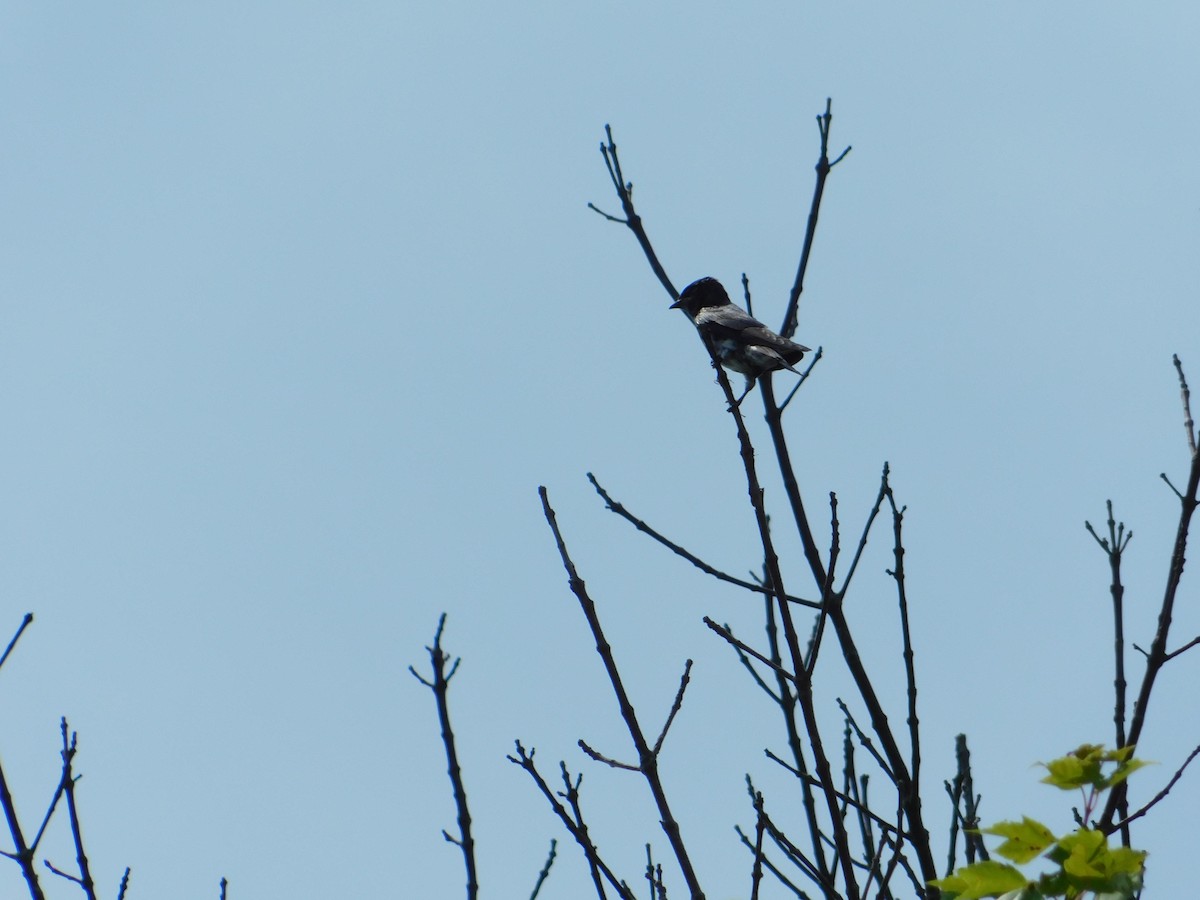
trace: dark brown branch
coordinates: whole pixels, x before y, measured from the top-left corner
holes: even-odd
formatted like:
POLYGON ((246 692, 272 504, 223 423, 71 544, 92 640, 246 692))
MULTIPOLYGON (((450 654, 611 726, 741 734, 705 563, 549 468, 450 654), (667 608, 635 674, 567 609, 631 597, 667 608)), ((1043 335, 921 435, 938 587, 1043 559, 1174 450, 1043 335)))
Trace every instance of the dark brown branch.
POLYGON ((569 587, 576 597, 587 621, 619 705, 622 717, 634 743, 639 762, 639 769, 646 780, 660 815, 660 822, 677 861, 693 900, 703 900, 704 894, 681 834, 679 825, 670 808, 658 770, 658 760, 646 739, 624 686, 610 646, 605 636, 594 604, 570 557, 553 510, 549 503, 545 486, 538 489, 545 518, 552 532, 565 570, 568 576, 569 587))
POLYGON ((760 393, 763 399, 765 414, 784 488, 802 544, 803 551, 813 576, 814 582, 819 591, 827 582, 827 577, 820 551, 808 520, 790 456, 790 452, 782 426, 782 411, 775 401, 771 377, 760 378, 760 393))
MULTIPOLYGON (((1185 492, 1176 491, 1180 501, 1180 514, 1162 602, 1156 632, 1147 655, 1146 667, 1135 704, 1128 733, 1128 745, 1137 745, 1145 722, 1152 690, 1158 674, 1168 657, 1167 646, 1176 597, 1184 569, 1190 524, 1199 501, 1200 489, 1200 455, 1198 451, 1190 407, 1190 394, 1180 361, 1176 355, 1173 359, 1180 380, 1185 422, 1187 428, 1190 459, 1189 474, 1185 492)), ((1127 798, 1127 782, 1120 782, 1110 793, 1099 827, 1108 834, 1112 831, 1112 824, 1127 798)))
POLYGON ((624 900, 635 900, 633 893, 612 871, 601 857, 598 849, 591 839, 581 813, 578 801, 578 789, 582 776, 573 783, 564 763, 560 763, 561 774, 566 787, 565 797, 571 805, 574 814, 570 813, 536 768, 534 760, 535 750, 527 751, 519 741, 515 741, 516 756, 508 755, 507 759, 527 772, 549 803, 553 811, 582 849, 588 862, 598 897, 605 898, 604 881, 614 888, 624 900))
MULTIPOLYGON (((61 754, 63 764, 61 781, 67 803, 68 813, 79 873, 79 877, 71 876, 52 868, 54 872, 78 884, 90 900, 96 900, 95 885, 83 845, 80 823, 75 795, 75 785, 78 779, 72 772, 72 764, 77 748, 77 736, 72 731, 68 739, 68 726, 65 717, 61 720, 62 747, 61 754)), ((50 868, 50 863, 46 860, 46 865, 50 868)))
MULTIPOLYGON (((813 900, 808 894, 786 877, 783 873, 763 852, 760 856, 762 864, 781 884, 790 890, 801 900, 813 900)), ((744 846, 755 853, 755 844, 751 842, 739 826, 735 826, 735 831, 744 846)))
POLYGON ((33 613, 25 613, 21 624, 8 644, 2 655, 0 655, 0 666, 1 668, 12 652, 16 644, 26 629, 33 621, 33 613))
POLYGON ((842 712, 847 725, 853 730, 863 748, 867 750, 888 779, 895 784, 896 778, 887 761, 875 746, 870 736, 860 726, 847 705, 841 698, 837 698, 836 702, 842 712))
POLYGON ((1167 653, 1164 659, 1164 663, 1180 655, 1200 643, 1200 635, 1175 650, 1167 653))
POLYGON ((793 337, 798 324, 798 306, 815 236, 820 208, 826 180, 830 172, 850 151, 851 147, 847 146, 837 158, 831 162, 828 155, 831 121, 831 98, 827 98, 825 112, 817 117, 820 139, 820 151, 816 167, 816 179, 797 274, 789 298, 780 334, 789 338, 793 337))
MULTIPOLYGON (((1121 574, 1121 566, 1123 553, 1133 535, 1132 529, 1126 532, 1124 523, 1117 523, 1114 517, 1112 500, 1106 500, 1108 537, 1101 538, 1089 521, 1084 523, 1086 528, 1106 554, 1110 568, 1110 594, 1112 602, 1114 625, 1114 709, 1115 747, 1126 747, 1126 707, 1127 685, 1125 674, 1125 645, 1123 613, 1123 601, 1124 589, 1121 574)), ((1125 820, 1128 816, 1127 794, 1113 814, 1125 820)), ((1130 847, 1131 839, 1128 826, 1124 825, 1120 828, 1122 844, 1130 847)))
MULTIPOLYGON (((763 585, 737 578, 715 568, 682 547, 676 544, 651 527, 643 520, 631 514, 622 503, 615 501, 599 483, 590 471, 586 477, 603 500, 608 509, 633 525, 638 530, 691 563, 705 573, 718 579, 757 593, 772 595, 772 591, 763 585)), ((819 608, 820 603, 789 595, 786 599, 790 602, 813 608, 819 608)))
POLYGON ((0 766, 0 801, 13 841, 15 852, 4 852, 3 855, 15 860, 20 866, 28 888, 32 900, 45 900, 45 895, 40 885, 34 863, 34 849, 27 845, 21 828, 13 799, 2 766, 0 766))
POLYGON ((673 720, 681 708, 685 692, 690 680, 690 674, 693 664, 693 660, 689 659, 685 663, 685 669, 682 674, 679 688, 665 723, 653 749, 655 757, 659 754, 673 720))
POLYGON ((766 825, 762 792, 752 790, 753 807, 756 815, 756 834, 753 851, 754 859, 751 875, 752 881, 750 900, 758 900, 760 887, 763 875, 763 841, 766 825))
POLYGON ((647 860, 646 867, 646 878, 649 884, 651 900, 667 900, 667 891, 663 876, 662 863, 654 864, 651 846, 648 842, 645 846, 647 860))
POLYGON ((1182 404, 1184 413, 1184 424, 1187 435, 1188 447, 1193 458, 1197 457, 1198 453, 1197 444, 1197 434, 1190 406, 1190 392, 1180 359, 1177 354, 1173 354, 1172 359, 1180 383, 1182 404))
POLYGON ((550 843, 550 847, 547 859, 543 867, 540 871, 530 896, 530 900, 536 900, 541 888, 547 879, 556 858, 556 849, 557 841, 553 838, 550 843))
POLYGON ((816 365, 823 357, 823 346, 818 346, 806 367, 793 387, 783 401, 779 406, 779 412, 782 413, 792 401, 803 384, 805 384, 816 365))
MULTIPOLYGON (((777 705, 781 703, 782 699, 770 686, 754 667, 749 654, 744 651, 738 643, 731 643, 739 660, 757 686, 777 705)), ((723 632, 732 636, 732 629, 728 622, 721 625, 723 632)), ((768 609, 771 601, 767 601, 768 609)))
POLYGON ((1117 823, 1114 827, 1124 829, 1133 821, 1143 816, 1152 808, 1168 796, 1171 790, 1180 779, 1188 766, 1200 753, 1200 746, 1197 746, 1190 754, 1174 774, 1165 787, 1154 796, 1151 800, 1138 810, 1123 820, 1117 823))
POLYGON ((738 639, 725 627, 717 623, 709 617, 705 616, 702 622, 733 646, 748 655, 753 657, 783 677, 795 684, 800 684, 800 680, 792 673, 785 668, 738 639))
POLYGON ((807 651, 805 666, 810 675, 814 672, 827 620, 828 600, 832 593, 837 563, 840 555, 840 527, 836 493, 829 492, 831 513, 830 530, 831 535, 829 561, 826 573, 826 580, 821 589, 822 604, 807 651))
MULTIPOLYGON (((786 594, 779 561, 774 546, 764 502, 764 494, 757 475, 754 449, 728 380, 712 349, 708 348, 719 384, 727 399, 730 413, 734 420, 747 481, 747 489, 763 550, 767 581, 777 600, 777 606, 794 672, 798 678, 796 695, 818 778, 834 828, 833 837, 848 897, 857 900, 860 896, 851 858, 845 827, 838 827, 838 806, 832 772, 822 741, 813 700, 811 680, 804 667, 805 655, 801 648, 789 604, 782 599, 786 594)), ((758 378, 766 402, 773 402, 770 374, 758 378)), ((824 873, 823 862, 818 860, 818 868, 824 873)))
POLYGON ((610 221, 626 225, 634 235, 647 259, 654 273, 673 300, 677 300, 679 296, 677 291, 666 274, 646 233, 641 218, 635 209, 632 197, 633 185, 625 179, 611 127, 606 123, 605 127, 606 141, 600 147, 609 175, 622 206, 625 218, 621 219, 603 212, 589 202, 589 207, 610 221))
POLYGON ((576 742, 582 751, 593 760, 609 766, 615 768, 636 772, 640 771, 639 766, 632 764, 622 762, 606 756, 593 748, 581 739, 576 742))
POLYGON ((427 646, 432 669, 432 681, 423 677, 410 665, 409 670, 418 681, 430 688, 434 695, 456 808, 459 833, 457 837, 453 837, 443 830, 442 834, 448 842, 455 844, 462 851, 466 873, 467 900, 476 900, 479 890, 475 856, 475 846, 471 830, 471 818, 460 764, 458 760, 454 735, 449 717, 448 688, 451 679, 457 670, 460 660, 456 659, 447 672, 446 665, 450 658, 443 650, 440 643, 446 620, 446 613, 440 616, 432 646, 427 646))
POLYGON ((893 515, 894 552, 895 566, 889 573, 896 582, 903 648, 902 653, 905 669, 910 747, 910 767, 914 784, 919 784, 921 763, 920 730, 917 703, 918 694, 915 671, 915 660, 912 644, 904 567, 903 518, 906 507, 897 507, 893 491, 887 481, 888 470, 885 464, 884 479, 886 495, 893 515))

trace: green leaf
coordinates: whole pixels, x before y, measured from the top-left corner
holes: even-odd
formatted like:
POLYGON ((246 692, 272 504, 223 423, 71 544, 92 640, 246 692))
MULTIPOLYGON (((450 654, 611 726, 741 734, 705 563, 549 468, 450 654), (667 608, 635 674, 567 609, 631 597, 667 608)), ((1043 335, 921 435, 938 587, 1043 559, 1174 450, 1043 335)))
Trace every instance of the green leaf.
POLYGON ((995 850, 998 854, 1018 864, 1028 863, 1057 841, 1055 835, 1044 825, 1028 817, 1023 817, 1022 822, 1001 822, 991 827, 982 829, 984 833, 996 835, 1007 839, 995 850))
POLYGON ((1108 777, 1104 786, 1111 787, 1126 780, 1132 773, 1143 767, 1152 764, 1147 761, 1133 759, 1118 765, 1118 768, 1108 777))
POLYGON ((953 895, 959 900, 980 900, 980 898, 997 897, 1012 892, 1022 890, 1033 886, 1022 873, 1013 866, 993 861, 984 861, 960 868, 946 878, 930 882, 933 886, 953 895))
POLYGON ((1042 781, 1065 790, 1077 789, 1089 785, 1098 786, 1103 780, 1101 766, 1104 751, 1102 746, 1085 744, 1065 756, 1043 764, 1049 773, 1042 781))
POLYGON ((1062 866, 1061 872, 1042 880, 1043 889, 1049 888, 1051 881, 1056 885, 1065 885, 1078 890, 1115 893, 1119 896, 1136 893, 1136 886, 1140 884, 1146 853, 1122 847, 1109 849, 1106 836, 1101 832, 1089 829, 1081 829, 1060 840, 1052 852, 1046 855, 1062 866))

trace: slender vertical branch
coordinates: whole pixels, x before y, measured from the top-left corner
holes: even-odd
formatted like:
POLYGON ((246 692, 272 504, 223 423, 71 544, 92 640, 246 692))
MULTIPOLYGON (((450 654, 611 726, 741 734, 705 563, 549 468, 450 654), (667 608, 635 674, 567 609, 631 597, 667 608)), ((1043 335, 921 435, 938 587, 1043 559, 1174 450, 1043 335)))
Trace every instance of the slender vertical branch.
MULTIPOLYGON (((1133 535, 1132 530, 1126 531, 1124 523, 1117 523, 1114 517, 1112 500, 1106 503, 1108 536, 1101 539, 1089 521, 1085 523, 1085 527, 1105 553, 1110 567, 1110 593, 1112 601, 1114 624, 1114 710, 1115 746, 1119 748, 1127 746, 1126 725, 1126 703, 1127 685, 1125 671, 1123 604, 1124 590, 1121 573, 1122 555, 1133 535)), ((1120 832, 1123 846, 1130 846, 1131 837, 1128 821, 1128 800, 1126 794, 1115 813, 1121 820, 1120 832)))
MULTIPOLYGON (((1147 654, 1146 667, 1134 707, 1127 738, 1128 745, 1137 745, 1145 722, 1152 690, 1158 674, 1170 657, 1167 646, 1176 597, 1184 569, 1190 524, 1200 499, 1200 459, 1190 407, 1190 391, 1179 359, 1176 355, 1173 359, 1180 383, 1190 459, 1188 480, 1184 491, 1176 491, 1180 504, 1180 514, 1155 636, 1147 654)), ((1101 830, 1109 831, 1116 816, 1127 802, 1127 782, 1121 782, 1111 791, 1100 823, 1101 830)))
POLYGON ((831 122, 831 98, 827 98, 825 112, 816 118, 820 135, 820 150, 816 168, 816 179, 797 274, 789 298, 780 334, 789 338, 793 336, 798 324, 798 306, 810 257, 826 180, 830 172, 850 151, 849 145, 834 161, 830 161, 828 153, 831 122))
POLYGON ((441 832, 447 841, 457 845, 462 851, 466 873, 467 900, 476 900, 479 888, 476 867, 475 846, 471 830, 471 818, 460 764, 458 760, 454 735, 449 718, 448 691, 450 681, 457 671, 460 660, 456 659, 447 672, 446 665, 451 657, 443 651, 440 643, 446 620, 444 612, 439 619, 433 645, 425 647, 430 657, 432 672, 432 681, 423 677, 410 665, 409 670, 414 677, 433 692, 436 704, 457 813, 459 832, 458 837, 453 837, 445 831, 441 832))
MULTIPOLYGON (((754 449, 728 379, 712 349, 708 347, 719 384, 724 392, 736 427, 750 501, 753 509, 763 551, 768 585, 772 588, 790 657, 790 664, 797 677, 797 697, 814 762, 815 769, 831 820, 833 840, 848 898, 856 900, 860 895, 849 847, 847 831, 840 816, 833 774, 823 745, 813 699, 811 678, 805 666, 805 657, 786 597, 781 569, 771 534, 764 503, 764 493, 757 475, 754 449)), ((773 403, 770 374, 759 378, 760 388, 773 403)), ((822 885, 828 892, 830 885, 822 885)))
POLYGON ((90 900, 96 900, 95 885, 83 843, 75 793, 75 786, 77 779, 72 770, 72 764, 77 748, 77 736, 72 731, 68 739, 68 726, 65 717, 61 721, 62 745, 61 757, 63 761, 62 782, 66 798, 68 813, 79 873, 76 881, 90 900))
POLYGON ((18 817, 13 798, 2 767, 0 765, 0 802, 15 848, 15 852, 3 854, 17 862, 26 881, 30 895, 33 900, 45 900, 45 895, 39 881, 34 863, 34 851, 26 842, 18 817))
POLYGON ((885 464, 884 480, 887 498, 893 514, 894 552, 895 566, 889 573, 896 582, 900 617, 908 706, 907 724, 909 728, 911 777, 914 785, 919 787, 920 781, 921 755, 919 718, 917 708, 917 691, 914 656, 909 618, 904 566, 903 523, 905 507, 898 507, 892 490, 887 481, 888 470, 885 464))

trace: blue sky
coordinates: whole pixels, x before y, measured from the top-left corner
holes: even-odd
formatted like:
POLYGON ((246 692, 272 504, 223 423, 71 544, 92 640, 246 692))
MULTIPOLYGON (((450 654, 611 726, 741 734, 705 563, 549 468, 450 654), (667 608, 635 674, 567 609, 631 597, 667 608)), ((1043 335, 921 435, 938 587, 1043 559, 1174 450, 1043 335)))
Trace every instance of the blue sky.
MULTIPOLYGON (((464 658, 452 698, 488 895, 526 896, 557 826, 522 774, 503 760, 515 738, 583 770, 600 844, 633 880, 647 839, 663 845, 644 791, 631 777, 584 763, 577 738, 621 757, 627 743, 537 504, 544 483, 647 718, 668 707, 684 658, 695 658, 694 683, 663 762, 711 897, 744 896, 747 870, 731 828, 750 819, 741 777, 748 771, 786 796, 760 751, 779 741, 769 711, 700 621, 705 614, 753 629, 756 605, 665 555, 601 508, 584 472, 693 551, 734 572, 755 567, 754 536, 730 425, 698 342, 657 285, 628 234, 585 209, 617 207, 596 147, 611 122, 649 232, 677 286, 707 273, 732 286, 747 271, 763 319, 778 322, 799 251, 816 153, 815 115, 834 98, 834 147, 855 147, 830 181, 796 337, 826 353, 789 424, 810 505, 836 490, 848 531, 857 532, 887 459, 906 517, 931 824, 945 821, 935 785, 952 774, 953 735, 971 736, 986 819, 1033 813, 1065 828, 1067 802, 1039 785, 1035 762, 1111 733, 1107 566, 1081 524, 1102 521, 1107 497, 1136 534, 1126 565, 1131 639, 1149 642, 1177 513, 1159 472, 1180 476, 1187 464, 1172 352, 1200 384, 1195 6, 1183 3, 866 4, 359 4, 11 4, 0 15, 0 99, 6 124, 0 169, 0 377, 4 633, 31 609, 37 621, 0 674, 0 754, 26 820, 35 821, 57 776, 58 716, 80 731, 81 800, 90 855, 110 897, 125 864, 133 867, 133 896, 212 897, 223 874, 237 896, 461 896, 460 860, 438 831, 454 822, 431 698, 407 673, 447 610, 446 646, 464 658)), ((1193 745, 1195 659, 1182 658, 1162 678, 1140 755, 1162 763, 1136 777, 1149 796, 1193 745)), ((850 611, 896 703, 900 670, 886 540, 873 543, 850 611)), ((1186 877, 1196 780, 1186 779, 1138 834, 1163 896, 1186 877)), ((545 897, 575 897, 587 888, 577 851, 564 842, 545 897)), ((1190 582, 1176 621, 1179 644, 1200 631, 1190 582)), ((845 682, 833 669, 819 687, 830 711, 845 682)), ((72 856, 59 832, 48 852, 61 865, 72 856)), ((4 894, 20 889, 13 864, 0 870, 4 894)), ((799 581, 795 543, 780 539, 799 581)))

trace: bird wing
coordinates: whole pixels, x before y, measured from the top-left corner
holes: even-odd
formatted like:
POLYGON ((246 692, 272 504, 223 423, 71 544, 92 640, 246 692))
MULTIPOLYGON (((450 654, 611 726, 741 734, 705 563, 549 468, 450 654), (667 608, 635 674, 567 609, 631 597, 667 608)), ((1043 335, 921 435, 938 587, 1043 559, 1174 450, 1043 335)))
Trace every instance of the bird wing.
POLYGON ((698 329, 710 331, 715 339, 733 339, 745 344, 754 344, 771 348, 783 354, 801 354, 809 349, 787 339, 778 334, 736 305, 730 304, 700 310, 695 319, 698 329))

